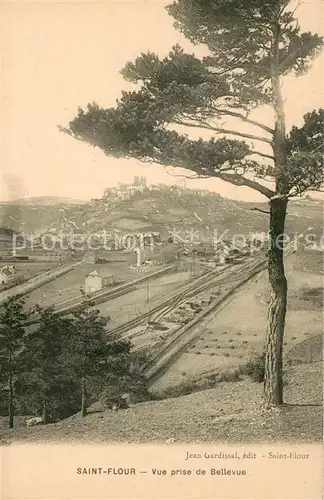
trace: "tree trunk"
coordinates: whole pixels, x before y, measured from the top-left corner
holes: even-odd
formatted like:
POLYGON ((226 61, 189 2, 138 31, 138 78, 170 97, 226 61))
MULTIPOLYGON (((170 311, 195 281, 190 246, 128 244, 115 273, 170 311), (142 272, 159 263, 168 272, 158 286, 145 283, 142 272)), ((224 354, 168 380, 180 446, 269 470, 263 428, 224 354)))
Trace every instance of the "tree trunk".
POLYGON ((268 263, 268 270, 270 286, 270 302, 268 314, 268 324, 265 351, 265 369, 264 392, 264 406, 267 408, 281 405, 283 401, 282 367, 283 363, 283 341, 287 301, 287 281, 285 275, 283 258, 284 230, 287 206, 287 200, 283 198, 275 198, 270 201, 270 245, 268 263))
POLYGON ((283 355, 283 342, 287 302, 287 282, 284 269, 284 234, 289 188, 285 174, 287 154, 287 145, 285 121, 284 102, 282 96, 280 71, 278 70, 279 64, 280 25, 279 20, 281 8, 279 2, 276 10, 276 26, 274 39, 272 45, 272 73, 271 82, 273 97, 273 105, 276 117, 272 145, 274 156, 274 171, 276 190, 276 195, 270 198, 270 244, 268 262, 268 271, 270 287, 270 301, 268 315, 268 323, 265 350, 265 365, 264 396, 263 403, 265 408, 282 405, 283 401, 283 386, 282 377, 283 355))
POLYGON ((84 378, 83 378, 81 382, 81 416, 84 417, 87 415, 86 398, 86 384, 84 378))
POLYGON ((11 355, 10 357, 9 377, 8 381, 9 389, 8 412, 9 422, 9 428, 13 428, 14 426, 14 394, 13 381, 13 377, 11 363, 11 355))
POLYGON ((46 425, 48 424, 48 411, 47 402, 47 398, 45 398, 43 404, 43 424, 46 425))

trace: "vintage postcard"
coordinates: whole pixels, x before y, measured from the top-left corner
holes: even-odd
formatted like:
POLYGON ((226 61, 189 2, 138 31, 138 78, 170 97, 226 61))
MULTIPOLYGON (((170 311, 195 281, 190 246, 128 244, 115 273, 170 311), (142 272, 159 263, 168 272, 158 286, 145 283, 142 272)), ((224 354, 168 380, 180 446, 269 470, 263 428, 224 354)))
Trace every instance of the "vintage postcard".
POLYGON ((324 2, 320 0, 62 0, 2 0, 1 94, 0 251, 0 494, 5 500, 176 499, 234 499, 313 500, 322 498, 323 385, 323 260, 324 2))

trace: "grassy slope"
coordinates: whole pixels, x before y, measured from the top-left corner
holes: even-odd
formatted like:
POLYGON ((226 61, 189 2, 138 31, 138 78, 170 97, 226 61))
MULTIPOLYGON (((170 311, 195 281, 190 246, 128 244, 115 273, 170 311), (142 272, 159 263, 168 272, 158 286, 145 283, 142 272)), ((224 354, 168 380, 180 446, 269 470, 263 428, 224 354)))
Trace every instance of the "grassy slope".
POLYGON ((262 385, 246 380, 233 383, 219 383, 216 388, 178 398, 138 404, 125 411, 91 413, 82 420, 78 415, 61 422, 44 427, 5 429, 0 429, 0 438, 3 444, 17 441, 38 442, 56 442, 113 443, 120 442, 137 443, 152 442, 161 443, 172 439, 180 443, 218 442, 225 443, 265 443, 269 442, 288 443, 312 443, 322 441, 322 407, 321 362, 290 368, 288 375, 288 384, 286 388, 286 398, 287 406, 268 412, 263 412, 260 408, 262 385))

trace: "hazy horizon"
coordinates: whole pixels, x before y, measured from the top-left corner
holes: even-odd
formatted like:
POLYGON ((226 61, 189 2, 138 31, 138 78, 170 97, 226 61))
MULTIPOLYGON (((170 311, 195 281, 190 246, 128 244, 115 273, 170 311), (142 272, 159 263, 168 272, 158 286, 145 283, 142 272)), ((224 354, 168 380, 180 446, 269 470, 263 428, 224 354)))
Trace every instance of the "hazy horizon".
MULTIPOLYGON (((187 51, 199 53, 201 49, 193 47, 172 25, 173 20, 164 9, 169 2, 76 2, 53 3, 49 0, 36 3, 3 2, 3 77, 2 96, 3 150, 1 172, 1 201, 7 201, 22 198, 52 196, 84 200, 101 197, 105 188, 121 182, 131 183, 134 175, 145 175, 148 183, 180 184, 181 178, 171 175, 180 172, 154 165, 145 165, 135 160, 107 158, 102 152, 58 132, 58 125, 66 126, 76 113, 78 106, 85 107, 87 103, 95 101, 106 107, 114 105, 122 90, 132 88, 118 73, 128 61, 149 50, 164 56, 177 42, 187 51)), ((287 77, 284 82, 288 129, 294 124, 301 125, 304 113, 323 106, 323 57, 319 56, 308 74, 300 78, 287 77)), ((196 181, 187 180, 187 187, 212 190, 227 198, 245 201, 265 201, 261 195, 245 187, 237 188, 216 178, 196 181)), ((302 30, 324 34, 324 3, 308 1, 301 4, 298 15, 302 30)), ((272 115, 268 110, 257 110, 254 116, 271 123, 272 115)), ((253 127, 241 127, 240 129, 253 132, 253 127)), ((204 135, 200 130, 196 135, 204 135)))

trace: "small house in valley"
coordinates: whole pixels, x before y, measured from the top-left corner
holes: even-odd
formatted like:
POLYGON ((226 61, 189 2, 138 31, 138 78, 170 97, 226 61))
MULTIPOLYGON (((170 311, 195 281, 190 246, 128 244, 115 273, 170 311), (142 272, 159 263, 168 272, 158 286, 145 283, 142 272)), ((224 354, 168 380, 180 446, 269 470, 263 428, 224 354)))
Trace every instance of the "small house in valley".
POLYGON ((10 282, 13 278, 15 273, 15 269, 14 266, 10 266, 6 265, 0 269, 0 284, 6 284, 10 282))
POLYGON ((89 264, 95 264, 97 260, 96 256, 92 253, 88 252, 83 257, 83 262, 89 264))
POLYGON ((100 271, 94 270, 88 274, 85 278, 85 285, 84 290, 85 294, 89 294, 100 290, 107 286, 110 286, 116 283, 116 278, 111 274, 104 271, 100 271))

